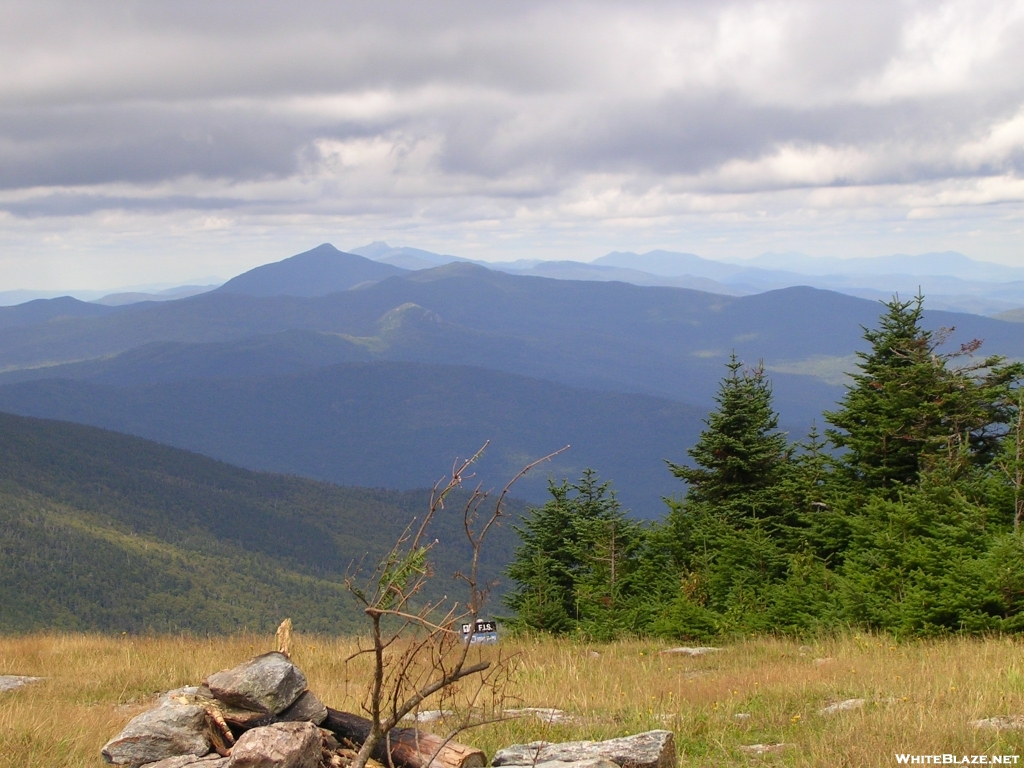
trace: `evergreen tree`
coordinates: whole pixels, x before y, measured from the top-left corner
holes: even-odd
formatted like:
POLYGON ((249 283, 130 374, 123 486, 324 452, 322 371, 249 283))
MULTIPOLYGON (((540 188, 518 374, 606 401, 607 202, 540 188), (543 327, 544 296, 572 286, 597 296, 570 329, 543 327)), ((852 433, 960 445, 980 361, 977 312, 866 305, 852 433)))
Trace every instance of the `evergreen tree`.
POLYGON ((559 484, 549 483, 551 498, 543 507, 530 509, 521 526, 513 526, 522 540, 506 572, 516 584, 516 588, 504 596, 503 602, 517 614, 514 623, 521 627, 554 633, 563 633, 575 626, 576 613, 574 588, 576 564, 575 543, 572 538, 574 506, 569 495, 571 488, 566 480, 559 484))
POLYGON ((844 613, 851 623, 901 634, 927 635, 955 631, 983 632, 1004 629, 1008 620, 1017 621, 1024 606, 1019 590, 1024 569, 1013 557, 1021 552, 1019 537, 1007 536, 996 523, 998 515, 974 494, 954 464, 923 471, 919 482, 892 498, 877 492, 869 496, 859 514, 850 517, 853 535, 841 570, 844 613))
POLYGON ((643 544, 643 531, 638 523, 627 518, 606 481, 602 484, 593 470, 586 469, 578 483, 549 483, 550 500, 542 507, 533 509, 517 529, 522 542, 506 572, 517 587, 504 598, 505 604, 516 612, 515 623, 524 628, 557 633, 580 629, 591 635, 608 638, 635 625, 631 617, 636 611, 636 566, 643 544))
POLYGON ((869 352, 858 352, 858 370, 837 411, 825 413, 826 419, 834 428, 826 432, 833 445, 845 450, 841 461, 849 477, 864 489, 880 489, 894 494, 897 487, 914 484, 930 457, 957 451, 960 444, 968 447, 971 460, 983 464, 991 460, 998 448, 1009 414, 1005 404, 1007 388, 1022 372, 1020 365, 1006 365, 1001 357, 989 357, 959 366, 950 365, 956 358, 971 357, 981 344, 975 341, 950 354, 939 351, 949 332, 935 333, 922 328, 923 297, 908 301, 891 300, 876 329, 865 329, 864 338, 870 345, 869 352))
POLYGON ((786 436, 777 431, 778 417, 772 408, 771 389, 760 364, 752 370, 745 369, 734 353, 727 365, 729 373, 723 380, 715 399, 719 407, 711 413, 697 443, 687 452, 697 465, 693 467, 667 462, 673 474, 687 483, 687 501, 691 503, 708 503, 730 508, 741 516, 771 514, 778 506, 770 491, 780 482, 788 454, 786 436))
POLYGON ((627 517, 607 483, 597 485, 595 476, 588 470, 577 487, 579 491, 576 500, 590 509, 574 517, 573 526, 578 568, 575 581, 575 592, 579 615, 579 629, 587 635, 599 639, 606 640, 637 629, 638 600, 646 593, 646 584, 637 578, 637 564, 641 556, 645 540, 644 531, 640 523, 627 517))
POLYGON ((849 528, 845 519, 846 488, 835 473, 835 459, 826 450, 827 445, 822 439, 815 424, 806 439, 793 446, 791 460, 779 489, 779 495, 785 512, 778 517, 787 525, 779 525, 781 536, 787 539, 785 549, 790 552, 812 553, 835 564, 839 563, 849 540, 849 528))
POLYGON ((651 632, 701 638, 712 631, 764 631, 779 627, 805 627, 813 624, 799 596, 809 582, 819 583, 825 568, 807 552, 804 512, 810 512, 822 492, 826 464, 816 437, 809 457, 793 463, 785 435, 777 431, 778 419, 772 408, 771 389, 761 366, 747 371, 733 355, 716 398, 719 408, 710 414, 698 443, 688 452, 698 465, 694 468, 669 463, 674 474, 690 484, 684 500, 669 500, 670 511, 662 528, 651 535, 664 546, 677 573, 677 589, 662 615, 652 622, 651 632), (794 572, 795 558, 800 558, 801 568, 794 572))

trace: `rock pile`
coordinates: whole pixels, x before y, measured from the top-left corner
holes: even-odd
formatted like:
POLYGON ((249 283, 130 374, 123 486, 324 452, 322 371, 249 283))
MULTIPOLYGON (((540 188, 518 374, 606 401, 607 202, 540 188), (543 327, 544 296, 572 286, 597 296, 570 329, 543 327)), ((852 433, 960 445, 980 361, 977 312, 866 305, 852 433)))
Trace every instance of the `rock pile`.
POLYGON ((289 768, 317 768, 339 745, 336 736, 318 727, 328 718, 328 710, 308 688, 305 676, 285 655, 275 652, 259 656, 231 669, 213 674, 199 686, 184 688, 164 693, 156 707, 133 718, 121 732, 104 746, 101 754, 107 762, 135 767, 145 765, 155 768, 184 768, 192 764, 206 768, 255 768, 265 766, 281 766, 289 768))
MULTIPOLYGON (((159 698, 155 707, 133 718, 120 733, 103 747, 102 756, 107 762, 131 768, 342 768, 349 763, 370 732, 370 720, 328 708, 309 690, 306 678, 285 654, 276 652, 258 656, 232 669, 211 675, 199 685, 167 692, 159 698)), ((545 768, 675 768, 675 749, 670 731, 653 731, 645 734, 602 742, 538 743, 512 746, 495 754, 494 766, 549 764, 545 768)), ((412 728, 393 728, 386 744, 380 744, 373 756, 378 762, 401 768, 483 768, 487 761, 482 751, 412 728)))
MULTIPOLYGON (((370 731, 370 720, 327 708, 309 689, 304 674, 281 652, 260 655, 236 667, 209 676, 201 685, 167 692, 160 697, 156 707, 133 718, 121 732, 104 746, 101 754, 108 763, 135 768, 318 768, 339 768, 349 762, 370 731)), ((425 768, 430 755, 438 752, 432 768, 480 768, 486 763, 482 751, 410 729, 392 730, 389 756, 383 743, 373 757, 393 763, 398 768, 425 768)))

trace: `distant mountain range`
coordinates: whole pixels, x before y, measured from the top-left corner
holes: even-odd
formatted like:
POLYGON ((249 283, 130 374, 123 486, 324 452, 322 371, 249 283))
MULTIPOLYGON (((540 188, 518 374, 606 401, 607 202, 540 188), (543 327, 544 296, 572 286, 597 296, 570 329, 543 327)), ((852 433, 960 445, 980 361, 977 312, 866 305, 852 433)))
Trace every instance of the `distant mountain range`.
MULTIPOLYGON (((661 496, 683 490, 664 468, 663 459, 681 461, 697 435, 732 351, 752 365, 762 359, 771 375, 783 426, 799 437, 842 394, 843 373, 852 369, 864 326, 875 323, 879 303, 803 286, 738 297, 667 286, 640 286, 618 281, 563 280, 495 271, 465 261, 414 271, 322 247, 246 273, 217 290, 174 301, 108 307, 65 298, 0 309, 0 408, 21 414, 68 419, 137 434, 245 466, 352 484, 410 488, 429 483, 455 459, 493 438, 487 460, 498 476, 569 442, 574 447, 521 488, 528 499, 543 500, 547 475, 572 478, 589 465, 614 482, 627 506, 647 517, 662 513, 661 496)), ((1024 339, 1019 325, 974 315, 927 312, 930 327, 956 326, 951 343, 985 338, 985 350, 1024 359, 1024 339)))
MULTIPOLYGON (((591 261, 521 259, 509 262, 487 262, 410 247, 395 247, 380 241, 341 252, 327 243, 289 259, 257 267, 223 284, 219 290, 257 295, 316 296, 369 283, 407 271, 420 271, 455 262, 469 262, 507 273, 570 280, 619 281, 636 285, 678 287, 736 296, 800 286, 816 287, 862 298, 887 300, 895 293, 911 296, 921 290, 929 299, 930 308, 994 316, 1024 308, 1024 269, 974 260, 954 251, 911 255, 901 254, 868 258, 811 257, 800 253, 765 253, 751 259, 718 261, 691 254, 662 250, 643 253, 613 252, 591 261), (281 283, 294 278, 307 281, 299 284, 281 283), (351 259, 351 255, 361 256, 374 264, 351 259)), ((75 298, 113 306, 149 301, 167 301, 218 289, 217 283, 120 292, 75 291, 75 298)), ((60 295, 52 292, 0 291, 0 307, 60 295)))
MULTIPOLYGON (((363 628, 359 610, 345 588, 344 577, 362 562, 373 565, 396 540, 410 520, 425 513, 430 491, 399 492, 335 486, 287 476, 249 472, 198 455, 93 427, 0 415, 0 603, 0 629, 8 633, 45 629, 129 632, 189 630, 200 633, 270 632, 286 616, 305 632, 350 633, 363 628)), ((469 562, 459 505, 465 494, 455 497, 428 532, 438 542, 431 554, 438 575, 429 586, 431 598, 459 592, 451 576, 469 562)), ((484 578, 498 578, 515 545, 515 533, 508 524, 495 529, 482 553, 484 578)), ((512 499, 507 510, 512 521, 524 510, 522 503, 512 499)))
POLYGON ((595 264, 629 267, 667 276, 694 275, 717 281, 727 290, 743 295, 801 285, 833 290, 862 298, 887 299, 896 293, 910 297, 920 291, 928 297, 932 308, 991 315, 1024 304, 1024 270, 969 259, 961 254, 951 252, 858 259, 813 258, 797 254, 766 254, 742 263, 715 262, 690 254, 656 251, 645 254, 614 253, 596 260, 595 264))
MULTIPOLYGON (((726 295, 746 295, 796 286, 816 287, 862 298, 887 300, 894 294, 915 295, 919 290, 929 297, 930 308, 987 315, 993 315, 1024 306, 1024 269, 973 260, 954 252, 843 259, 789 253, 781 254, 767 253, 744 261, 717 261, 686 253, 658 250, 645 253, 614 252, 590 262, 522 260, 511 262, 473 262, 495 269, 515 274, 577 280, 615 280, 640 285, 657 285, 688 288, 726 295)), ((382 242, 352 250, 360 255, 413 269, 424 269, 465 259, 408 248, 394 248, 382 242)))

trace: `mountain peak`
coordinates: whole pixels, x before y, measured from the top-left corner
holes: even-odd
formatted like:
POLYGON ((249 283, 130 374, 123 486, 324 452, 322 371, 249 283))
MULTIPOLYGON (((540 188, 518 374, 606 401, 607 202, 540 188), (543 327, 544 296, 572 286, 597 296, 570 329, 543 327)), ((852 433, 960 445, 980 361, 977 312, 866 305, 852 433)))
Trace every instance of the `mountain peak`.
POLYGON ((362 256, 341 251, 328 242, 310 250, 280 261, 257 267, 230 280, 217 290, 224 293, 233 293, 254 296, 273 296, 284 295, 306 297, 320 296, 347 290, 357 285, 378 281, 408 271, 397 266, 377 262, 362 256))

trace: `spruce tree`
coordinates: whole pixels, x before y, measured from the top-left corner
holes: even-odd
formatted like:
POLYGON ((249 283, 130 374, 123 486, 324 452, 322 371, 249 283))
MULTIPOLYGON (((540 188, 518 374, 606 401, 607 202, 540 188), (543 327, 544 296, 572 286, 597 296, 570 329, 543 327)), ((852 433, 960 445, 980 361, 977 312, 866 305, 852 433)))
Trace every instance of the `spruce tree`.
POLYGON ((693 467, 667 462, 673 474, 687 483, 687 502, 700 504, 705 503, 740 508, 740 514, 769 514, 778 506, 767 492, 780 482, 788 454, 786 435, 777 431, 778 417, 772 407, 771 389, 760 365, 753 369, 745 369, 734 353, 727 365, 729 373, 723 380, 715 399, 719 407, 710 414, 698 441, 688 452, 698 466, 693 467))

